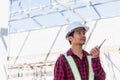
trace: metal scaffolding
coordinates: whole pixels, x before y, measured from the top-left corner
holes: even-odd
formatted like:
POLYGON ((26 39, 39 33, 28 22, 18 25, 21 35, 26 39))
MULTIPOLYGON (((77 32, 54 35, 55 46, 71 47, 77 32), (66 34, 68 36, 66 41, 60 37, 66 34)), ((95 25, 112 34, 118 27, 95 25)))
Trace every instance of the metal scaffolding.
MULTIPOLYGON (((40 0, 10 0, 10 15, 8 33, 8 40, 9 42, 7 58, 8 64, 8 76, 9 80, 26 80, 25 78, 29 76, 29 80, 46 80, 50 79, 53 80, 53 69, 55 61, 55 59, 50 59, 51 56, 55 56, 65 52, 52 52, 59 38, 64 31, 66 26, 73 21, 81 21, 83 25, 84 24, 87 25, 88 23, 93 21, 94 23, 93 27, 88 36, 88 38, 84 47, 85 49, 89 44, 89 42, 100 21, 102 20, 120 17, 120 8, 119 6, 120 0, 44 0, 46 1, 40 0), (56 34, 52 36, 54 38, 47 42, 50 42, 48 50, 45 55, 40 53, 39 51, 38 54, 42 56, 41 57, 42 60, 36 59, 40 62, 32 62, 31 58, 36 58, 36 57, 29 55, 31 57, 28 57, 30 61, 26 62, 20 62, 21 59, 27 59, 27 57, 25 57, 21 54, 26 54, 25 52, 23 53, 23 51, 31 38, 31 35, 36 32, 41 32, 39 31, 44 30, 44 32, 46 32, 45 30, 51 31, 49 30, 53 28, 56 34), (12 48, 9 46, 13 46, 12 42, 18 44, 18 46, 20 45, 19 49, 17 49, 17 54, 16 52, 14 56, 12 52, 13 51, 14 52, 12 48), (16 37, 16 35, 22 36, 24 37, 19 43, 15 38, 16 42, 11 41, 15 39, 10 39, 16 37), (112 11, 111 13, 111 8, 113 8, 112 11)), ((109 61, 105 65, 103 61, 102 62, 105 67, 108 63, 109 65, 110 70, 111 68, 112 76, 113 80, 118 80, 118 78, 114 70, 117 69, 120 74, 120 67, 116 66, 109 55, 111 53, 103 53, 105 54, 101 56, 104 58, 109 61)), ((119 55, 119 51, 115 53, 119 55)), ((117 47, 118 51, 120 48, 117 47)), ((7 45, 4 46, 7 48, 7 45)))

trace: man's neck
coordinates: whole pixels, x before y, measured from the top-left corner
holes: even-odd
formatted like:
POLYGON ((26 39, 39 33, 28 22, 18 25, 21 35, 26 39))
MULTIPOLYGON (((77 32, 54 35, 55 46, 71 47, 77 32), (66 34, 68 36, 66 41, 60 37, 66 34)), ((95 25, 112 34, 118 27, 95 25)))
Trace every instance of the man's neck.
POLYGON ((73 53, 78 56, 78 57, 82 59, 83 54, 82 51, 82 46, 78 45, 72 45, 71 48, 73 53))

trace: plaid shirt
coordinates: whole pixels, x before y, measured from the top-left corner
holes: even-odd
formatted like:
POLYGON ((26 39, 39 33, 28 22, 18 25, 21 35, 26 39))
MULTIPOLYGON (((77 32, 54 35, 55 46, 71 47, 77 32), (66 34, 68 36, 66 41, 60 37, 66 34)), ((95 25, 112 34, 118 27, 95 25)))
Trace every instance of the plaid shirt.
MULTIPOLYGON (((60 55, 60 56, 57 60, 55 64, 54 71, 54 80, 74 80, 74 78, 72 72, 68 63, 63 55, 60 55)), ((72 50, 71 49, 67 51, 67 56, 72 56, 74 59, 76 63, 80 73, 82 80, 88 80, 88 66, 87 57, 85 57, 89 54, 87 52, 83 50, 83 58, 81 59, 77 56, 73 54, 72 50)), ((92 60, 92 65, 95 77, 95 80, 105 80, 106 75, 102 67, 101 68, 100 59, 99 58, 95 58, 93 59, 92 60)))

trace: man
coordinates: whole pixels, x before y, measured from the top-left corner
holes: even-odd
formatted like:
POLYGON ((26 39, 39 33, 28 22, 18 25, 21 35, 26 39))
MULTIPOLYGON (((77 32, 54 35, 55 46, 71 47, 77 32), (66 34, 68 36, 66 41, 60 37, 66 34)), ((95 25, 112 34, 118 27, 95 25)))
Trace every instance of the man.
POLYGON ((99 46, 97 46, 92 49, 91 50, 89 55, 84 49, 83 51, 82 47, 85 43, 86 39, 85 33, 88 31, 89 27, 83 25, 79 22, 76 21, 76 22, 71 23, 66 29, 66 38, 68 39, 71 46, 71 48, 64 54, 59 56, 55 64, 54 71, 54 80, 105 80, 106 75, 101 65, 99 57, 100 53, 100 49, 97 47, 99 46))

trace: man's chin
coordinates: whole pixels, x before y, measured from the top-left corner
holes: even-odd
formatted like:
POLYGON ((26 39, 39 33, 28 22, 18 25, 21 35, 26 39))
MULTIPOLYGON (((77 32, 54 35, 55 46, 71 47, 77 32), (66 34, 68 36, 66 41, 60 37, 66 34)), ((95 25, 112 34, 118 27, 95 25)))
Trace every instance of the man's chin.
POLYGON ((82 41, 81 44, 85 44, 85 41, 82 41))
POLYGON ((80 45, 84 45, 86 43, 80 43, 80 45))

